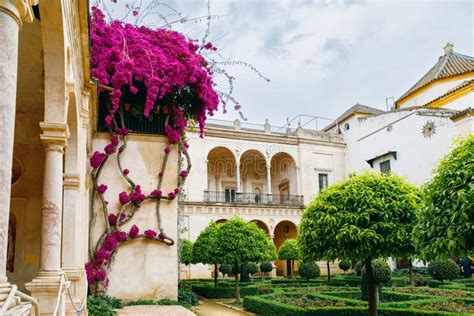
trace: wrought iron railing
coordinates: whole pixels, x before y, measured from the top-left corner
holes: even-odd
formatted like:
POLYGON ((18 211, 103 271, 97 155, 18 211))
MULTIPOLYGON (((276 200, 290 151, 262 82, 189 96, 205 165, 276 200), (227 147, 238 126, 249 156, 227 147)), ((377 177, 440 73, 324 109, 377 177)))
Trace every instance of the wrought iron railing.
POLYGON ((303 196, 299 195, 287 195, 273 194, 251 193, 236 193, 213 191, 209 191, 204 191, 203 201, 207 203, 239 204, 248 205, 277 205, 300 206, 304 206, 304 201, 303 196))

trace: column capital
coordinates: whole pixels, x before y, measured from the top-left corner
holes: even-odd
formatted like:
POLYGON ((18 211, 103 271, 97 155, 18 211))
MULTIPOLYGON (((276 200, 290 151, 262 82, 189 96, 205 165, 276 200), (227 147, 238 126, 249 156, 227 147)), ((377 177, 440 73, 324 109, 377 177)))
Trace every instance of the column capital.
POLYGON ((48 150, 57 151, 63 153, 65 148, 67 147, 67 141, 70 135, 69 130, 67 124, 59 123, 40 122, 40 127, 43 133, 40 136, 40 138, 47 152, 48 150))
POLYGON ((34 15, 33 11, 32 6, 38 4, 38 0, 0 0, 0 12, 3 12, 11 16, 18 24, 21 29, 22 25, 22 22, 31 23, 34 19, 34 15))

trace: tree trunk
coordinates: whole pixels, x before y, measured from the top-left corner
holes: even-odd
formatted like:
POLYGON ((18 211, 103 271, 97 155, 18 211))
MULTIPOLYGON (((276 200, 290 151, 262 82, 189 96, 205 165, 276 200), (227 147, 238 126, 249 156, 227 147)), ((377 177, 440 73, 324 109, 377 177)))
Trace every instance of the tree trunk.
POLYGON ((367 279, 368 294, 369 316, 377 316, 376 291, 373 274, 373 270, 370 258, 366 258, 365 261, 365 271, 367 279))
POLYGON ((218 268, 217 264, 214 264, 214 288, 217 288, 218 284, 218 268))
POLYGON ((330 264, 328 260, 327 263, 327 280, 329 283, 331 279, 330 270, 330 264))
POLYGON ((240 302, 240 296, 239 279, 239 266, 237 262, 235 265, 236 274, 235 275, 235 288, 236 302, 240 302))
POLYGON ((292 279, 293 277, 293 270, 294 272, 293 266, 293 262, 294 262, 292 258, 290 261, 290 274, 292 279))
POLYGON ((409 275, 409 282, 411 287, 414 287, 413 269, 412 260, 412 258, 409 258, 409 263, 408 267, 409 275))

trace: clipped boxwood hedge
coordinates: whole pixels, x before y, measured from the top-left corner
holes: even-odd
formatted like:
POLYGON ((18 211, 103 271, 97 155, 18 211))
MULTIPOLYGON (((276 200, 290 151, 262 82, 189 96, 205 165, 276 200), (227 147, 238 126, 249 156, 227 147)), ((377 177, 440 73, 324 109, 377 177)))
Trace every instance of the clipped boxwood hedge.
MULTIPOLYGON (((266 295, 262 296, 253 296, 245 297, 243 304, 246 309, 259 315, 277 315, 288 316, 292 315, 303 316, 309 315, 320 316, 366 316, 368 313, 368 307, 364 306, 348 306, 336 307, 332 306, 328 307, 303 307, 282 303, 272 299, 274 295, 266 295)), ((454 315, 458 315, 458 313, 445 312, 439 311, 430 311, 418 310, 410 308, 402 308, 379 306, 378 309, 378 315, 383 316, 432 316, 437 315, 441 316, 454 315)))
MULTIPOLYGON (((212 299, 217 298, 231 298, 235 297, 235 287, 226 286, 214 288, 212 285, 192 285, 192 291, 198 295, 203 297, 212 299)), ((243 297, 250 295, 258 295, 258 286, 244 286, 240 287, 240 296, 243 297)))

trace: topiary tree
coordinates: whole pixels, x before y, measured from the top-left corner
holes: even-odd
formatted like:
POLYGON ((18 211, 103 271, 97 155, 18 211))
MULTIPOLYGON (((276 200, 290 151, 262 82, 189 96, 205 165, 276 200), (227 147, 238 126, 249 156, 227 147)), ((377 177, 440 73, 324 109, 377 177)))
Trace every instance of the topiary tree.
POLYGON ((258 262, 266 260, 272 260, 276 259, 276 252, 273 244, 263 230, 262 230, 253 222, 248 223, 238 218, 235 218, 221 224, 218 234, 218 241, 219 252, 217 260, 222 263, 231 264, 235 265, 235 285, 236 301, 240 303, 239 272, 239 264, 250 262, 258 262))
POLYGON ((344 275, 351 267, 351 262, 348 260, 343 260, 339 262, 338 266, 342 271, 343 269, 344 275))
POLYGON ((219 267, 219 272, 221 272, 224 276, 226 275, 230 275, 232 272, 232 265, 226 264, 221 264, 219 267))
POLYGON ((307 292, 309 292, 309 283, 310 279, 312 279, 316 278, 320 276, 320 269, 318 265, 314 263, 305 262, 300 265, 298 271, 299 275, 307 281, 307 292))
POLYGON ((284 242, 280 247, 278 253, 278 259, 283 260, 289 261, 290 263, 290 276, 293 277, 294 265, 294 260, 297 260, 299 255, 298 244, 296 239, 288 239, 284 241, 284 242))
POLYGON ((422 206, 418 216, 418 223, 415 230, 416 244, 424 259, 441 258, 447 258, 451 256, 468 256, 474 252, 474 142, 474 134, 458 141, 456 147, 440 161, 431 181, 423 187, 422 206))
POLYGON ((257 264, 253 263, 247 263, 245 264, 244 264, 242 269, 243 273, 250 275, 251 280, 253 283, 253 275, 259 270, 257 264))
POLYGON ((214 265, 214 286, 216 289, 218 285, 217 282, 218 272, 217 265, 220 263, 219 258, 221 257, 220 252, 219 232, 221 224, 217 224, 212 221, 199 235, 193 247, 192 252, 192 258, 193 262, 197 263, 210 264, 214 265))
POLYGON ((442 260, 436 260, 429 262, 428 266, 428 270, 431 276, 435 279, 441 281, 443 296, 444 299, 444 280, 451 280, 456 278, 459 274, 459 268, 457 264, 451 259, 446 259, 442 260))
POLYGON ((194 262, 193 261, 192 250, 193 252, 193 243, 190 241, 186 239, 180 239, 180 262, 184 264, 185 265, 189 265, 194 262))
MULTIPOLYGON (((390 267, 386 261, 381 259, 377 259, 372 261, 373 273, 373 279, 376 286, 376 301, 378 304, 380 295, 382 291, 382 286, 390 282, 392 272, 390 267)), ((361 288, 363 299, 368 300, 368 290, 367 275, 364 266, 362 269, 361 288)))
POLYGON ((319 193, 315 200, 308 206, 303 215, 299 229, 299 234, 298 238, 300 250, 304 260, 318 261, 322 258, 329 260, 334 260, 338 258, 346 258, 356 260, 363 260, 367 272, 369 307, 370 315, 377 315, 376 292, 372 263, 373 258, 396 256, 400 255, 400 249, 404 249, 404 245, 411 242, 411 235, 416 217, 415 213, 419 204, 419 190, 414 186, 409 184, 403 179, 391 173, 387 174, 380 174, 372 172, 364 172, 355 175, 340 183, 333 185, 319 193))
POLYGON ((263 262, 262 262, 260 266, 260 270, 263 274, 263 280, 265 277, 265 275, 273 270, 273 264, 271 262, 267 261, 263 262))

